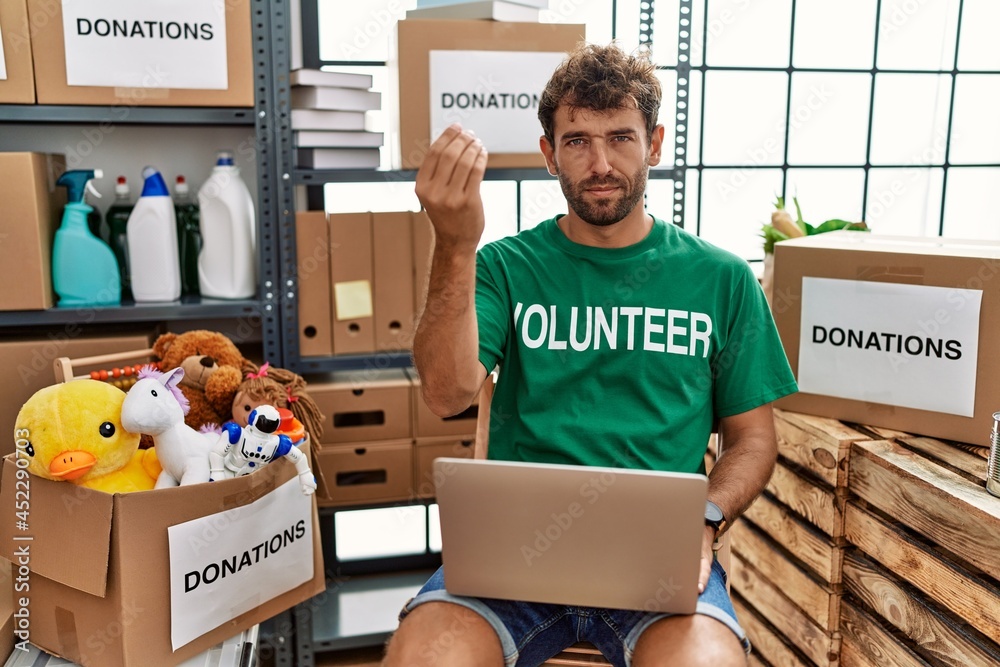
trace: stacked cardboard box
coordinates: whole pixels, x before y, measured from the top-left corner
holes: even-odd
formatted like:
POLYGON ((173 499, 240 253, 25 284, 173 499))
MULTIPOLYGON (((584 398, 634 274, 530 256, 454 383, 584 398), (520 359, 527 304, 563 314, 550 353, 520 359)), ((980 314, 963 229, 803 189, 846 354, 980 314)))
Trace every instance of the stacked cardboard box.
POLYGON ((319 503, 324 506, 342 506, 413 501, 433 497, 435 492, 432 463, 436 457, 472 457, 478 413, 477 403, 456 417, 442 419, 431 413, 421 398, 418 377, 403 368, 357 372, 336 372, 309 378, 309 392, 325 416, 323 441, 317 446, 316 457, 321 485, 319 503))
POLYGON ((735 523, 730 532, 733 550, 731 579, 737 613, 759 655, 772 665, 836 665, 839 658, 839 628, 842 593, 842 566, 845 547, 843 515, 847 493, 849 455, 852 442, 871 440, 870 436, 834 420, 775 410, 775 421, 779 447, 779 462, 765 493, 752 505, 741 520, 735 523))

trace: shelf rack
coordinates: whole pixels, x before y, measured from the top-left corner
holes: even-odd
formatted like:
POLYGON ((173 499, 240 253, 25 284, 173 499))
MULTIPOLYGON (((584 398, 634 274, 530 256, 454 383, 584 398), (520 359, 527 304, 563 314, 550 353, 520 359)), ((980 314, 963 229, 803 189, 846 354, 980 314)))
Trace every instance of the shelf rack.
POLYGON ((254 126, 257 141, 254 145, 257 171, 258 298, 231 300, 190 297, 167 303, 135 303, 131 301, 112 307, 57 308, 35 311, 0 311, 0 326, 5 329, 135 322, 194 321, 228 319, 246 322, 255 329, 260 329, 264 357, 277 364, 283 361, 278 320, 280 312, 279 271, 278 251, 276 245, 278 221, 276 201, 279 159, 274 152, 269 111, 273 106, 273 85, 269 41, 272 29, 268 20, 269 2, 265 0, 252 0, 252 30, 254 50, 255 107, 148 107, 122 104, 106 106, 34 105, 0 105, 0 123, 12 125, 23 124, 103 124, 181 126, 254 126))

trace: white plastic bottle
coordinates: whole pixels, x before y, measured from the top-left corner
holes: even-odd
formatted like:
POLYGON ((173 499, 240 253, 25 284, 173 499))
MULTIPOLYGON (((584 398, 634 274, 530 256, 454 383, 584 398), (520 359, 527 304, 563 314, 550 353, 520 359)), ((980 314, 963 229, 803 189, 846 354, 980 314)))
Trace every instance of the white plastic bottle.
POLYGON ((181 284, 174 204, 162 175, 154 167, 147 167, 143 170, 144 186, 141 194, 127 221, 127 240, 132 293, 135 302, 161 302, 178 300, 181 294, 181 284))
POLYGON ((252 298, 256 291, 256 225, 253 201, 245 184, 240 177, 231 152, 220 151, 211 175, 198 192, 202 246, 198 260, 199 287, 202 296, 230 299, 252 298))

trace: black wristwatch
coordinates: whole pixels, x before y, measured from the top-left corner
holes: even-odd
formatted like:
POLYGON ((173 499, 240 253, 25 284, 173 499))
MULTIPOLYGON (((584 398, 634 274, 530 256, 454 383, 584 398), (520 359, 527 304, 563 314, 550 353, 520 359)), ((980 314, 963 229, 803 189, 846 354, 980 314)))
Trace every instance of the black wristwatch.
POLYGON ((715 530, 717 537, 727 521, 720 507, 711 501, 706 501, 705 516, 705 524, 712 527, 715 530))

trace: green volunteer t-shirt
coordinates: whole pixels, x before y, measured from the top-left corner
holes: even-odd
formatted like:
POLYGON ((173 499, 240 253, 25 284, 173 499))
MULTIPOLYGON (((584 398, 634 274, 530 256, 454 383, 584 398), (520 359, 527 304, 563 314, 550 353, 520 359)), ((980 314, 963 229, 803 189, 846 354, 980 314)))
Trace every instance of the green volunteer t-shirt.
POLYGON ((750 410, 798 390, 762 292, 747 262, 657 218, 647 238, 629 247, 609 249, 581 245, 568 240, 553 218, 528 231, 485 245, 478 254, 476 303, 480 341, 479 359, 488 371, 501 367, 491 407, 489 455, 491 459, 621 467, 702 473, 704 455, 714 420, 750 410))

